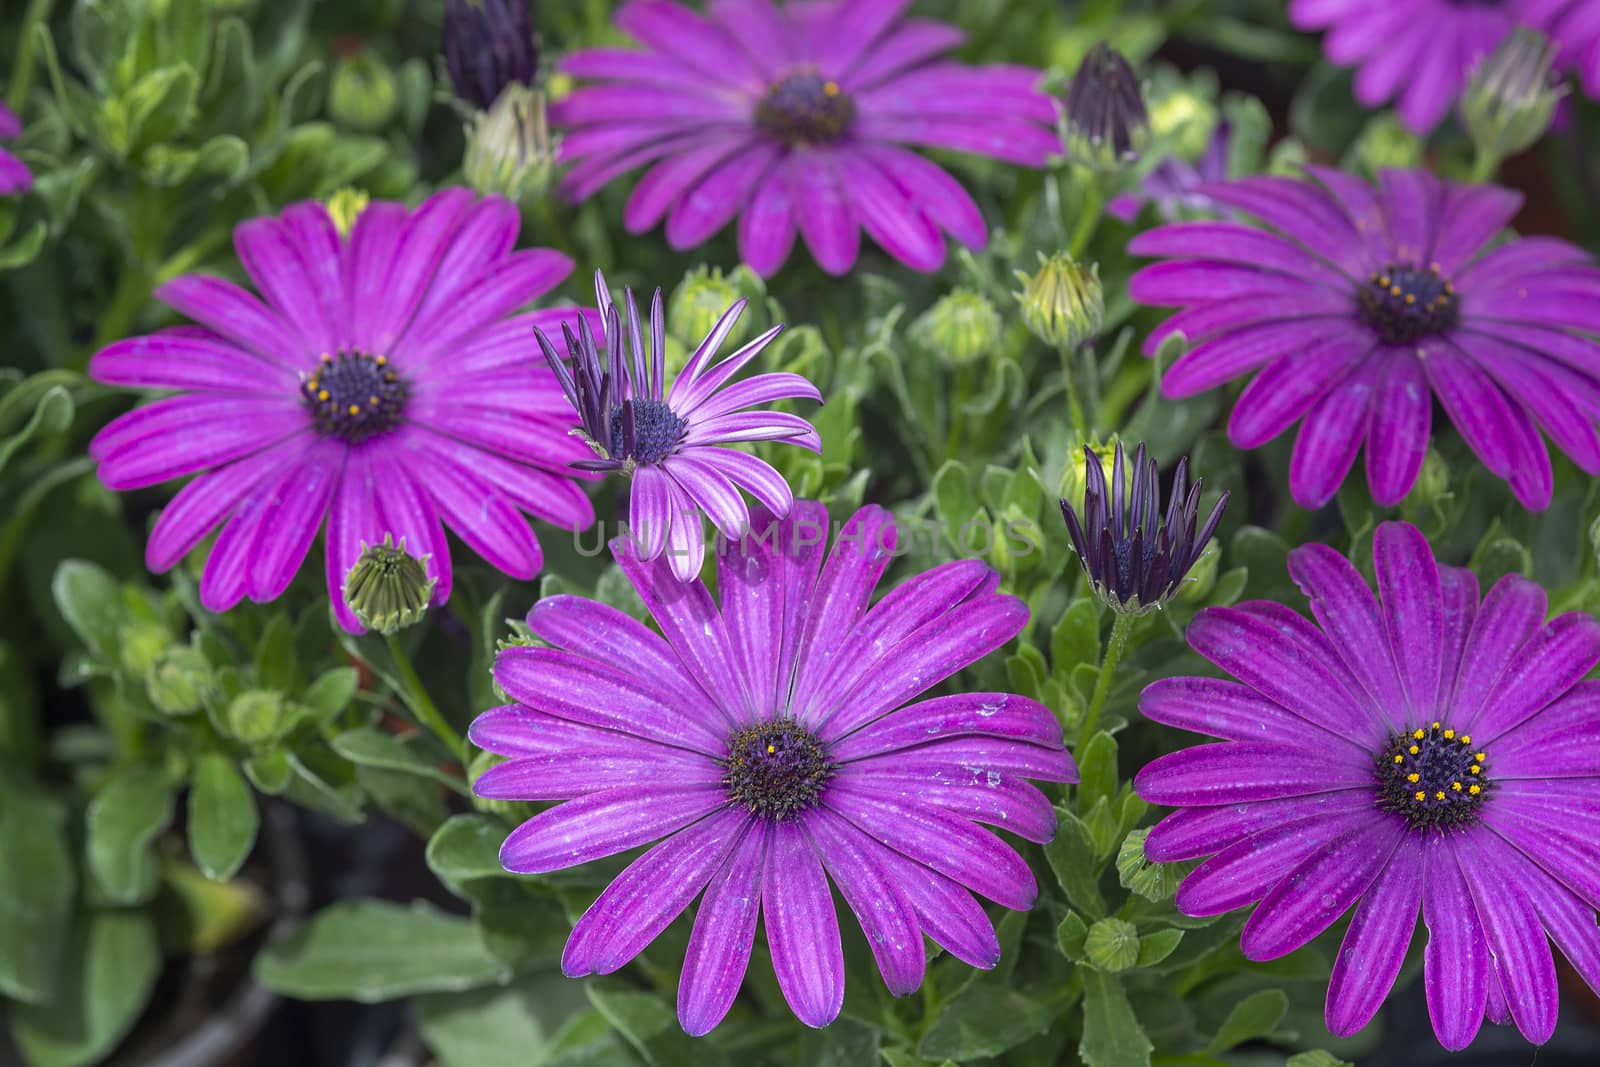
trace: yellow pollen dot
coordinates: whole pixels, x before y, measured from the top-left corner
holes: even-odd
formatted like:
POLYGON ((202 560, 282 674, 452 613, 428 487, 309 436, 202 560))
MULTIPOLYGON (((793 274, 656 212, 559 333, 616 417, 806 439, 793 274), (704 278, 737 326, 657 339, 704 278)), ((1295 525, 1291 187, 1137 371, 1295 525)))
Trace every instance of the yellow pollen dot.
POLYGON ((326 363, 332 363, 332 356, 327 353, 323 353, 319 358, 321 362, 326 363))
POLYGON ((1446 729, 1443 733, 1443 737, 1448 740, 1455 738, 1453 729, 1446 729))
POLYGON ((1419 802, 1426 800, 1426 793, 1422 791, 1417 791, 1414 795, 1414 799, 1419 802))
POLYGON ((1460 738, 1460 742, 1464 745, 1469 745, 1471 741, 1470 735, 1462 735, 1460 738))
POLYGON ((1419 728, 1413 732, 1413 736, 1415 739, 1420 740, 1426 736, 1426 732, 1423 729, 1419 728))
POLYGON ((359 405, 355 404, 351 404, 348 408, 348 414, 352 416, 359 415, 361 410, 359 405))
POLYGON ((1441 723, 1438 721, 1434 721, 1431 725, 1433 729, 1438 729, 1441 727, 1441 723))
POLYGON ((313 390, 319 389, 319 380, 314 377, 308 380, 308 387, 313 390))
POLYGON ((1402 296, 1402 288, 1397 285, 1392 285, 1389 289, 1390 294, 1393 296, 1402 296))
POLYGON ((1408 750, 1411 755, 1416 755, 1420 752, 1419 746, 1413 745, 1408 750))
POLYGON ((1481 792, 1481 786, 1474 784, 1469 787, 1468 791, 1469 795, 1478 796, 1481 792))
POLYGON ((775 745, 769 744, 767 747, 767 752, 770 754, 775 753, 775 745))
POLYGON ((369 405, 375 407, 380 403, 378 396, 369 396, 369 405))
POLYGON ((1417 773, 1408 774, 1407 780, 1414 785, 1420 781, 1420 775, 1417 773))
POLYGON ((1451 790, 1459 792, 1462 791, 1463 787, 1461 781, 1454 781, 1451 786, 1451 790))
POLYGON ((1442 790, 1436 792, 1435 796, 1436 800, 1443 801, 1446 797, 1446 793, 1442 790))
POLYGON ((1485 761, 1486 757, 1486 753, 1482 752, 1474 753, 1474 759, 1479 762, 1485 761))
POLYGON ((840 87, 837 82, 831 80, 824 83, 823 88, 824 94, 831 97, 838 95, 840 91, 840 87))
POLYGON ((322 388, 317 394, 319 401, 326 401, 330 399, 330 394, 328 390, 322 388))
POLYGON ((1416 295, 1407 293, 1404 300, 1407 305, 1414 305, 1416 302, 1416 295))
POLYGON ((383 366, 387 365, 387 356, 380 355, 375 357, 374 363, 379 366, 383 366))
POLYGON ((1397 764, 1403 764, 1404 760, 1404 756, 1400 754, 1394 755, 1394 762, 1397 764))
POLYGON ((1469 767, 1469 773, 1476 775, 1481 772, 1481 766, 1478 764, 1474 764, 1469 767))
POLYGON ((1391 284, 1391 279, 1386 275, 1381 275, 1376 279, 1381 287, 1388 288, 1391 284))
POLYGON ((1431 263, 1430 268, 1431 272, 1435 274, 1441 273, 1441 265, 1436 261, 1431 263))

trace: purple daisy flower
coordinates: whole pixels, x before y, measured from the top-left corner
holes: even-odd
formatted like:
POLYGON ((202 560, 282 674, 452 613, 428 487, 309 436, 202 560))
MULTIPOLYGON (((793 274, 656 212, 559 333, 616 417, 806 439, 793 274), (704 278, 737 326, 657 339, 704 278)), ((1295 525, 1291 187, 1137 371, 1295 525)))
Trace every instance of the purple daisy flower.
MULTIPOLYGON (((19 159, 4 148, 0 148, 0 196, 11 196, 31 191, 33 184, 33 174, 19 159)), ((4 103, 0 103, 0 141, 14 139, 22 134, 22 126, 20 119, 4 103)))
POLYGON ((1077 781, 1058 721, 1046 706, 1010 693, 964 693, 904 703, 1006 643, 1022 629, 1029 613, 1021 601, 998 593, 995 573, 973 559, 951 562, 909 580, 868 608, 869 600, 893 553, 896 527, 887 511, 871 505, 849 519, 824 563, 828 515, 820 504, 801 500, 785 521, 759 516, 753 535, 718 555, 720 607, 702 583, 680 584, 663 562, 642 562, 624 537, 612 542, 616 558, 661 628, 659 634, 612 608, 576 596, 547 597, 529 613, 529 626, 553 647, 512 647, 498 655, 494 678, 518 703, 484 712, 471 727, 474 744, 509 758, 474 783, 480 797, 564 801, 514 829, 499 852, 506 869, 531 874, 568 868, 660 840, 618 876, 577 923, 561 960, 568 976, 615 972, 635 957, 701 894, 678 990, 679 1021, 690 1034, 707 1033, 729 1012, 747 967, 760 914, 781 990, 801 1022, 820 1027, 836 1018, 843 999, 844 965, 830 879, 855 914, 891 993, 905 995, 920 986, 925 966, 924 934, 973 967, 992 968, 1001 952, 993 927, 973 893, 1014 909, 1030 908, 1038 890, 1028 864, 983 823, 1040 843, 1054 836, 1055 816, 1049 797, 1024 779, 1077 781))
POLYGON ((1143 178, 1134 192, 1118 194, 1107 203, 1107 212, 1124 223, 1132 223, 1146 203, 1154 203, 1161 216, 1168 221, 1175 221, 1186 212, 1203 213, 1221 213, 1214 201, 1198 190, 1207 183, 1224 180, 1229 177, 1229 148, 1231 129, 1228 120, 1220 120, 1200 158, 1192 164, 1176 155, 1168 155, 1143 178))
POLYGON ((579 51, 561 62, 562 71, 600 83, 580 89, 551 108, 552 122, 565 129, 559 157, 575 164, 562 185, 578 201, 627 172, 652 164, 629 198, 623 221, 630 233, 645 232, 665 218, 667 243, 678 250, 699 245, 739 215, 738 241, 743 260, 763 276, 784 264, 798 231, 823 269, 841 275, 856 262, 861 228, 891 255, 917 270, 937 270, 946 255, 941 230, 972 248, 985 246, 985 222, 971 197, 945 170, 901 145, 911 144, 971 152, 1037 168, 1060 151, 1054 103, 1036 87, 1040 72, 1017 66, 971 67, 939 58, 964 40, 960 31, 942 23, 903 17, 912 0, 825 0, 777 5, 767 0, 712 0, 708 17, 666 0, 632 0, 616 14, 616 26, 644 45, 644 50, 602 48, 579 51))
POLYGON ((1476 63, 1493 50, 1518 21, 1514 3, 1461 3, 1456 0, 1289 0, 1289 19, 1299 30, 1328 30, 1323 42, 1324 53, 1336 66, 1355 67, 1354 95, 1363 106, 1376 109, 1398 96, 1397 113, 1408 128, 1421 135, 1430 132, 1452 109, 1476 63))
POLYGON ((1260 176, 1203 186, 1206 196, 1263 220, 1274 232, 1235 222, 1192 222, 1158 227, 1133 239, 1130 252, 1169 258, 1134 274, 1129 293, 1143 304, 1184 307, 1146 339, 1147 355, 1169 334, 1181 330, 1195 345, 1168 370, 1161 386, 1168 397, 1187 397, 1260 370, 1236 403, 1229 425, 1230 441, 1242 448, 1256 448, 1301 421, 1289 474, 1293 498, 1305 508, 1321 507, 1335 495, 1365 440, 1367 478, 1376 502, 1390 506, 1405 497, 1421 468, 1430 434, 1433 394, 1476 455, 1530 508, 1544 508, 1551 499, 1553 470, 1540 429, 1585 472, 1600 475, 1600 343, 1600 272, 1577 246, 1545 236, 1517 239, 1487 248, 1521 207, 1521 194, 1489 185, 1457 186, 1420 171, 1384 170, 1377 188, 1340 171, 1308 166, 1314 180, 1260 176))
POLYGON ((1584 92, 1591 98, 1600 99, 1600 5, 1591 0, 1519 0, 1519 14, 1522 21, 1544 32, 1558 46, 1557 67, 1576 71, 1584 92))
POLYGON ((563 280, 573 266, 566 256, 548 249, 514 250, 520 215, 510 202, 448 188, 412 210, 391 201, 368 205, 344 237, 320 203, 293 204, 278 217, 252 220, 234 230, 238 258, 265 300, 224 279, 193 274, 163 284, 154 296, 199 323, 114 343, 93 356, 89 372, 100 382, 176 392, 115 419, 89 445, 104 484, 125 491, 196 473, 163 511, 147 545, 146 562, 157 573, 170 568, 216 527, 223 526, 201 577, 201 600, 209 610, 224 611, 246 596, 261 603, 278 597, 292 580, 326 516, 326 579, 338 618, 352 632, 360 628, 339 592, 362 547, 391 535, 427 561, 436 604, 447 600, 452 577, 445 525, 485 559, 514 578, 531 578, 542 565, 541 549, 520 510, 572 530, 593 522, 589 499, 565 468, 585 451, 567 432, 567 402, 555 378, 534 358, 530 330, 568 324, 582 315, 576 308, 513 313, 563 280))
POLYGON ((808 421, 794 414, 746 409, 781 399, 801 397, 821 402, 820 393, 808 379, 790 372, 767 372, 729 386, 728 381, 766 348, 784 327, 777 324, 713 367, 711 363, 747 304, 740 298, 725 312, 691 356, 668 391, 665 381, 665 326, 661 289, 656 290, 651 308, 648 350, 633 293, 626 291, 626 329, 599 270, 594 282, 604 343, 598 346, 586 321, 579 320, 577 332, 562 324, 571 368, 566 365, 543 330, 535 328, 536 337, 580 421, 579 434, 595 454, 571 465, 588 472, 619 472, 631 479, 629 527, 641 560, 652 561, 666 554, 678 579, 687 582, 699 576, 706 556, 702 511, 725 537, 738 540, 749 530, 750 515, 740 491, 747 491, 779 517, 789 512, 794 497, 785 479, 767 462, 724 445, 761 440, 779 440, 820 452, 820 437, 808 421))
POLYGON ((1318 626, 1276 602, 1203 610, 1187 629, 1190 647, 1239 681, 1197 677, 1168 678, 1145 688, 1139 707, 1157 722, 1224 740, 1160 757, 1136 775, 1135 789, 1150 802, 1182 808, 1151 829, 1144 848, 1150 859, 1165 862, 1209 856, 1181 883, 1175 904, 1188 915, 1217 915, 1260 901, 1244 927, 1240 947, 1251 960, 1275 959, 1309 942, 1354 908, 1328 988, 1326 1022, 1333 1034, 1352 1035, 1371 1019, 1395 982, 1420 914, 1429 932, 1423 976, 1433 1029, 1443 1046, 1460 1050, 1472 1041, 1484 1016, 1497 1023, 1512 1019, 1528 1040, 1543 1043, 1556 1025, 1558 992, 1549 938, 1593 988, 1600 990, 1600 850, 1600 682, 1580 680, 1600 661, 1600 623, 1577 611, 1546 622, 1546 594, 1521 576, 1506 576, 1482 599, 1471 571, 1437 566, 1426 538, 1408 523, 1384 523, 1374 537, 1378 599, 1350 561, 1326 546, 1311 544, 1290 553, 1290 574, 1309 598, 1318 626))

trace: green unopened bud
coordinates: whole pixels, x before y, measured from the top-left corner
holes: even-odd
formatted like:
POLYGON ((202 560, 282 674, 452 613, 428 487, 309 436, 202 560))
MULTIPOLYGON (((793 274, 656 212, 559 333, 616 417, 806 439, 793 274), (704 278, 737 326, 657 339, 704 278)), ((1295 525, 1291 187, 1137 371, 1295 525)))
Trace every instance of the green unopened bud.
POLYGON ((1085 952, 1091 964, 1105 972, 1116 973, 1127 970, 1136 964, 1139 956, 1139 938, 1137 928, 1133 923, 1117 918, 1106 918, 1097 921, 1090 926, 1085 942, 1085 952))
POLYGON ((1152 101, 1149 110, 1150 129, 1155 138, 1169 145, 1173 153, 1187 159, 1196 159, 1205 152, 1219 120, 1218 108, 1213 101, 1185 86, 1180 86, 1152 101))
POLYGON ((948 365, 963 365, 975 362, 990 354, 1000 343, 1004 327, 998 312, 987 298, 974 290, 963 287, 949 292, 918 318, 913 328, 916 338, 948 365))
MULTIPOLYGON (((536 809, 528 802, 478 797, 474 792, 471 804, 476 810, 490 814, 500 815, 521 821, 533 815, 536 809)), ((485 751, 477 751, 468 761, 467 775, 469 783, 474 784, 481 775, 491 768, 507 761, 507 757, 485 751)))
POLYGON ((282 694, 276 691, 263 689, 250 689, 239 694, 231 700, 226 710, 225 720, 229 731, 235 738, 248 744, 261 744, 275 739, 283 733, 287 725, 285 700, 282 694))
POLYGON ((481 194, 502 196, 517 202, 542 193, 548 185, 554 167, 554 153, 548 123, 546 103, 542 93, 514 82, 507 85, 487 111, 476 118, 468 135, 462 171, 468 183, 481 194))
POLYGON ((152 704, 162 712, 171 715, 188 715, 200 709, 203 692, 210 685, 211 669, 209 662, 197 648, 185 645, 177 645, 169 648, 146 672, 145 682, 147 694, 152 704))
POLYGON ((1097 172, 1115 171, 1136 161, 1149 135, 1149 121, 1140 83, 1126 58, 1102 41, 1089 50, 1071 81, 1062 108, 1062 137, 1069 159, 1097 172))
POLYGON ((1565 87, 1554 82, 1552 71, 1557 49, 1544 35, 1527 27, 1517 27, 1474 70, 1460 99, 1459 116, 1480 154, 1498 161, 1522 151, 1536 142, 1546 132, 1565 87))
POLYGON ((1401 503, 1401 511, 1408 521, 1419 522, 1428 519, 1431 512, 1451 495, 1451 478, 1448 464, 1441 454, 1431 447, 1427 451, 1421 468, 1411 488, 1401 503))
POLYGON ((385 63, 370 53, 365 52, 337 61, 332 74, 328 99, 328 112, 337 123, 350 129, 367 132, 380 130, 394 118, 399 106, 399 94, 395 76, 385 63))
POLYGON ((348 238, 359 216, 370 202, 370 197, 366 192, 350 187, 342 187, 333 193, 326 202, 326 209, 334 225, 342 238, 348 238))
POLYGON ((1029 330, 1043 342, 1059 349, 1074 349, 1098 335, 1104 317, 1104 295, 1098 275, 1098 264, 1092 264, 1085 268, 1064 252, 1046 258, 1041 253, 1039 269, 1031 276, 1018 271, 1017 277, 1024 287, 1022 291, 1014 294, 1021 305, 1023 319, 1029 330))
POLYGON ((1423 140, 1404 126, 1393 113, 1385 112, 1375 116, 1367 122, 1352 148, 1355 162, 1370 175, 1376 176, 1380 170, 1389 168, 1410 169, 1420 165, 1423 157, 1423 140))
POLYGON ((1087 465, 1089 461, 1084 448, 1091 449, 1099 461, 1106 483, 1111 484, 1114 468, 1114 457, 1118 441, 1118 436, 1114 434, 1103 444, 1093 440, 1077 442, 1069 451, 1068 461, 1063 471, 1058 494, 1059 498, 1068 501, 1075 508, 1082 508, 1087 484, 1087 465))
POLYGON ((389 635, 420 621, 426 612, 437 581, 426 573, 427 555, 419 559, 406 552, 404 538, 396 546, 387 532, 382 545, 364 545, 361 555, 346 577, 343 588, 343 598, 363 626, 380 634, 389 635))
POLYGON ((118 628, 118 642, 121 665, 135 676, 143 676, 172 643, 172 636, 168 629, 158 623, 141 620, 134 620, 125 623, 118 628))
POLYGON ((1179 588, 1176 598, 1179 602, 1191 605, 1203 603, 1215 586, 1221 552, 1214 537, 1205 547, 1200 556, 1179 588))
MULTIPOLYGON (((702 342, 732 305, 742 298, 757 306, 766 296, 765 284, 753 271, 742 265, 725 274, 720 268, 701 265, 689 270, 672 293, 668 303, 666 323, 670 335, 686 346, 685 356, 702 342)), ((753 308, 746 308, 724 342, 725 350, 730 351, 751 333, 753 308)))

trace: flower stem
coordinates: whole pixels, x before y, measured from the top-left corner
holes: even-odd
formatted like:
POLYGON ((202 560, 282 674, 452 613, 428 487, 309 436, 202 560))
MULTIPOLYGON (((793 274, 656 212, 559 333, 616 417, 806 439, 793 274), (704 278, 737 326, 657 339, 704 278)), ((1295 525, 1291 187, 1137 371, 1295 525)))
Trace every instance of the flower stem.
POLYGON ((395 635, 391 634, 384 638, 402 684, 402 697, 419 721, 433 731, 465 767, 466 747, 462 738, 446 721, 432 700, 403 648, 395 635))
POLYGON ((36 27, 46 22, 54 0, 32 0, 18 24, 17 50, 12 63, 11 78, 6 97, 11 109, 20 113, 31 85, 34 67, 36 43, 36 27))
POLYGON ((1495 178, 1502 160, 1498 154, 1491 151, 1487 151, 1480 147, 1475 150, 1474 160, 1469 179, 1474 184, 1489 182, 1495 178))
POLYGON ((1090 702, 1080 727, 1076 751, 1081 751, 1096 733, 1101 715, 1108 696, 1111 682, 1124 655, 1135 621, 1134 616, 1117 613, 1090 702))
POLYGON ((1084 410, 1081 403, 1076 375, 1075 360, 1076 351, 1073 347, 1063 346, 1060 350, 1063 377, 1065 384, 1071 420, 1075 436, 1078 441, 1087 441, 1089 434, 1089 424, 1085 417, 1084 410))
POLYGON ((1090 174, 1090 180, 1082 184, 1083 196, 1079 206, 1079 214, 1067 252, 1075 260, 1081 257, 1097 229, 1103 212, 1104 198, 1098 179, 1090 174))

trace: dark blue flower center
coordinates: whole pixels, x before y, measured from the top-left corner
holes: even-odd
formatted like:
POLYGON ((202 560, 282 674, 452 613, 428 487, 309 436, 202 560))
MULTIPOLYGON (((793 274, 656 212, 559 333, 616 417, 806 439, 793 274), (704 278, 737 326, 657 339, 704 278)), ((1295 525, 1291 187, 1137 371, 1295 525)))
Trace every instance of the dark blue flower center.
POLYGON ((322 356, 316 369, 302 379, 301 394, 319 433, 338 437, 350 443, 356 443, 391 430, 399 423, 409 392, 407 384, 389 365, 386 357, 355 349, 322 356))
POLYGON ((1378 762, 1378 808, 1402 815, 1414 830, 1438 830, 1459 828, 1474 822, 1491 784, 1485 773, 1486 752, 1473 747, 1471 737, 1435 722, 1395 736, 1378 762))
POLYGON ((795 146, 828 143, 838 140, 848 128, 855 115, 855 107, 851 99, 835 81, 825 78, 815 71, 806 70, 789 73, 772 84, 757 106, 755 120, 757 125, 783 142, 795 146))
POLYGON ((634 419, 634 442, 631 450, 627 447, 624 406, 619 405, 613 408, 609 417, 609 452, 612 459, 633 461, 638 464, 648 465, 657 463, 673 454, 681 444, 687 427, 687 422, 662 401, 636 399, 629 402, 634 419))
POLYGON ((1452 285, 1442 274, 1438 265, 1434 263, 1426 270, 1392 264, 1373 276, 1357 293, 1361 319, 1376 331, 1383 341, 1393 344, 1409 344, 1427 336, 1445 333, 1457 324, 1460 305, 1452 285))
POLYGON ((722 780, 731 802, 762 818, 780 820, 802 812, 816 803, 827 780, 833 775, 833 761, 818 738, 792 718, 779 718, 736 730, 728 739, 728 753, 723 762, 725 772, 722 780))

